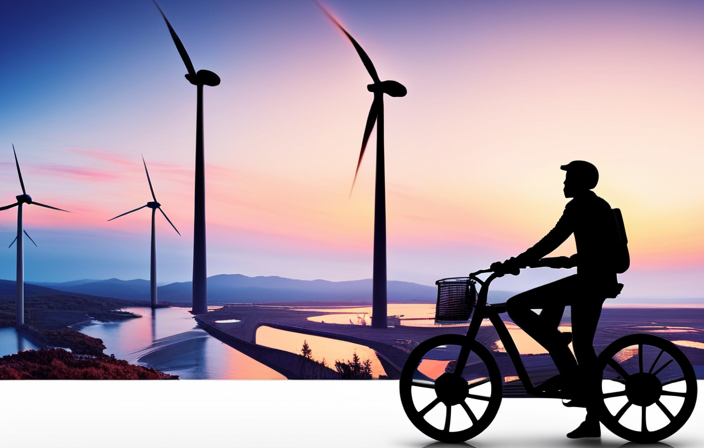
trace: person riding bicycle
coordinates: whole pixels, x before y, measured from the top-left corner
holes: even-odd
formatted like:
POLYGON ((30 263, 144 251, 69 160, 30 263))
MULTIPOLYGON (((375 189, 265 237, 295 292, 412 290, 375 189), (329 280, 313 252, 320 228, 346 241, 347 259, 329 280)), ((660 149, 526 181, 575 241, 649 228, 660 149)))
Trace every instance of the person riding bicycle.
POLYGON ((600 425, 595 413, 587 405, 589 393, 595 386, 591 372, 597 360, 593 342, 604 300, 618 293, 620 286, 617 281, 618 261, 619 234, 611 206, 591 190, 597 185, 599 177, 597 168, 589 162, 578 160, 560 167, 566 172, 563 191, 566 198, 573 198, 567 203, 562 215, 553 229, 535 245, 514 258, 492 264, 491 269, 502 274, 509 273, 517 275, 520 269, 537 264, 542 258, 541 265, 556 268, 576 268, 578 273, 519 294, 509 299, 506 304, 508 314, 514 322, 548 351, 560 373, 561 387, 564 396, 571 399, 566 406, 587 407, 587 418, 577 429, 566 435, 570 438, 600 437, 600 425), (578 253, 569 257, 543 258, 561 245, 573 233, 578 253), (567 305, 571 306, 572 334, 559 332, 558 327, 567 305), (568 348, 569 342, 573 342, 576 360, 568 348), (542 310, 538 315, 536 309, 542 310))

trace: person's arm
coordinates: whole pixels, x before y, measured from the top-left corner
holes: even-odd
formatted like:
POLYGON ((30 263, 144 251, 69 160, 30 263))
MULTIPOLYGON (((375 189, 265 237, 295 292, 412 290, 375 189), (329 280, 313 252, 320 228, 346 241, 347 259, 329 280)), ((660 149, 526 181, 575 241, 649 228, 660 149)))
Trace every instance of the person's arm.
MULTIPOLYGON (((573 233, 575 219, 574 212, 568 203, 562 215, 552 230, 533 246, 514 258, 510 258, 502 263, 501 262, 493 263, 491 269, 517 275, 520 269, 536 263, 541 259, 553 251, 558 247, 573 233)), ((574 263, 571 267, 576 266, 576 259, 570 258, 570 262, 574 263)))
POLYGON ((516 257, 516 262, 523 267, 536 262, 558 248, 574 231, 574 226, 575 220, 573 208, 568 203, 562 215, 552 230, 537 243, 535 245, 516 257))

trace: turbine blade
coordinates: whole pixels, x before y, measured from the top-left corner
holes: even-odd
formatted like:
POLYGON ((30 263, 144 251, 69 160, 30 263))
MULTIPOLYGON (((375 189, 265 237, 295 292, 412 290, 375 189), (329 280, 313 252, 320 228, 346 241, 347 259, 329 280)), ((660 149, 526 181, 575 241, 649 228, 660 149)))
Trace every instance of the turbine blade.
POLYGON ((143 206, 138 208, 127 212, 119 215, 115 217, 108 220, 109 221, 111 221, 118 218, 134 212, 144 208, 148 206, 146 205, 143 206))
POLYGON ((181 236, 180 233, 174 225, 167 216, 163 210, 159 206, 159 210, 163 215, 169 223, 172 226, 179 236, 181 236))
POLYGON ((150 178, 144 157, 142 156, 146 174, 148 179, 149 185, 154 202, 158 202, 155 195, 150 178))
POLYGON ((375 99, 372 104, 367 120, 362 143, 360 154, 352 186, 350 193, 350 198, 352 193, 363 157, 371 133, 373 129, 378 116, 378 107, 376 99, 375 99))
POLYGON ((354 38, 350 35, 332 15, 321 4, 314 0, 317 5, 338 28, 344 33, 353 45, 361 59, 365 67, 375 83, 379 83, 380 80, 371 60, 367 54, 354 38))
POLYGON ((0 211, 8 209, 15 207, 19 205, 19 203, 16 203, 9 205, 1 207, 0 206, 0 211))
POLYGON ((20 168, 16 154, 15 147, 14 149, 14 144, 12 144, 14 156, 15 158, 17 170, 23 193, 24 194, 26 195, 26 192, 22 177, 20 168))
POLYGON ((8 247, 9 248, 11 248, 14 243, 16 242, 17 238, 16 236, 8 247))
POLYGON ((26 231, 27 230, 23 230, 24 233, 30 240, 35 246, 36 247, 38 247, 36 243, 26 231))
POLYGON ((38 206, 56 210, 65 212, 69 212, 69 211, 58 208, 44 204, 33 201, 32 204, 34 205, 38 205, 38 206))
POLYGON ((153 0, 154 4, 158 9, 166 23, 172 38, 183 61, 187 69, 189 75, 194 76, 196 75, 196 73, 192 63, 181 41, 172 27, 170 23, 161 9, 155 0, 153 0))

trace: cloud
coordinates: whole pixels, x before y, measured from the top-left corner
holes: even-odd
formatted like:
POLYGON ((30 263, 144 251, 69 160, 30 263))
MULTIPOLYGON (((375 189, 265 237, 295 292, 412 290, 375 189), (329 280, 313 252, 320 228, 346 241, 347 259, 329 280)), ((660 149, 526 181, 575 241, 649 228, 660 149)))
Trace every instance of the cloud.
POLYGON ((84 168, 73 166, 69 166, 57 164, 41 164, 32 166, 32 171, 43 173, 47 175, 65 178, 67 177, 77 179, 89 179, 95 181, 113 180, 120 177, 115 171, 109 170, 100 170, 84 168))
POLYGON ((102 161, 107 162, 111 165, 126 166, 134 166, 136 162, 128 159, 120 155, 117 155, 107 150, 101 149, 70 149, 67 151, 86 157, 102 161))

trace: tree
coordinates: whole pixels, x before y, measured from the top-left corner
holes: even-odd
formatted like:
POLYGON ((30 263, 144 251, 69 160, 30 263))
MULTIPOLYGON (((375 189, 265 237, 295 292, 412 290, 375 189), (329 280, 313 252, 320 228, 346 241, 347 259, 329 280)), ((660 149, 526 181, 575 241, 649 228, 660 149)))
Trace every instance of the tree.
POLYGON ((305 341, 304 339, 303 345, 301 350, 301 354, 304 358, 308 359, 313 360, 312 354, 312 350, 309 346, 306 339, 305 341))
POLYGON ((371 366, 371 360, 367 359, 362 361, 354 350, 352 360, 343 361, 339 360, 335 360, 335 369, 340 374, 343 379, 372 379, 371 366))

